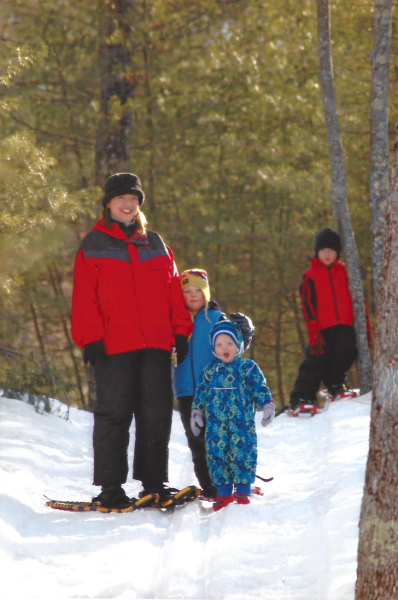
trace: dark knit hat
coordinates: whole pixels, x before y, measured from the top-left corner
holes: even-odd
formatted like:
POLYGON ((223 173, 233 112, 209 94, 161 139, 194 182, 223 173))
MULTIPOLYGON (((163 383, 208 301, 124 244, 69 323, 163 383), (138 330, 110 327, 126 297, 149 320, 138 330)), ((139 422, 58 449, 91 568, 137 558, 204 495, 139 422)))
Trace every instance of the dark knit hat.
POLYGON ((328 227, 318 233, 315 238, 315 244, 314 248, 315 252, 315 256, 317 256, 319 251, 326 248, 329 248, 337 252, 337 258, 339 258, 341 253, 341 245, 340 238, 337 232, 332 229, 328 227))
POLYGON ((145 195, 141 188, 141 181, 137 175, 130 173, 118 173, 110 176, 105 183, 104 190, 105 193, 102 199, 102 205, 105 207, 107 203, 115 197, 120 195, 129 194, 137 196, 139 199, 139 206, 141 207, 145 199, 145 195))

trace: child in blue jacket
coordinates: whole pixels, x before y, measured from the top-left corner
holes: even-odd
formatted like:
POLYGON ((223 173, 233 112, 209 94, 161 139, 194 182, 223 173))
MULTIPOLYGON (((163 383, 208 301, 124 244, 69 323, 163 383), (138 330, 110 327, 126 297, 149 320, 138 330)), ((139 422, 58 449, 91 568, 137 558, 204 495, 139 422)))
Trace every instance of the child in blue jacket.
POLYGON ((257 461, 257 439, 255 427, 255 416, 257 407, 263 410, 262 426, 266 426, 274 419, 275 407, 263 374, 257 364, 253 361, 242 357, 243 347, 242 335, 232 321, 222 321, 215 324, 211 331, 211 343, 216 357, 205 369, 195 393, 192 405, 191 426, 194 435, 199 436, 206 424, 205 440, 206 456, 212 482, 217 488, 217 494, 213 506, 216 511, 235 501, 240 504, 250 504, 251 485, 255 480, 257 461), (236 484, 236 495, 232 493, 236 484))
MULTIPOLYGON (((194 471, 201 487, 203 496, 213 499, 217 494, 217 489, 212 485, 206 460, 204 435, 194 436, 190 426, 191 409, 194 393, 206 365, 213 360, 214 356, 212 347, 210 343, 210 331, 216 323, 227 318, 215 301, 210 299, 210 290, 206 271, 201 269, 191 269, 183 272, 180 276, 182 290, 186 306, 191 313, 194 326, 193 332, 188 343, 188 354, 183 362, 172 368, 172 376, 174 396, 178 401, 181 418, 186 434, 194 465, 194 471)), ((241 313, 234 313, 229 316, 236 322, 243 334, 245 350, 249 347, 253 334, 254 328, 250 319, 241 313)))

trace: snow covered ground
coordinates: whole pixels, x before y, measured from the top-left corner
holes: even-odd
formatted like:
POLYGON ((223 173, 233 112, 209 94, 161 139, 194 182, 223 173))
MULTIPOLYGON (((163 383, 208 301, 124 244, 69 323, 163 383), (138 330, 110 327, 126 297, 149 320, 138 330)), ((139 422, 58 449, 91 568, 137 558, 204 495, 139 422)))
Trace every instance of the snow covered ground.
MULTIPOLYGON (((32 407, 20 401, 0 398, 0 531, 1 597, 5 599, 133 598, 257 600, 354 600, 358 521, 368 447, 370 395, 332 404, 329 411, 312 419, 296 419, 280 416, 266 429, 261 428, 258 414, 259 459, 258 474, 264 477, 274 476, 274 482, 261 484, 265 495, 254 497, 251 506, 233 505, 204 519, 196 501, 170 515, 149 509, 128 514, 72 513, 56 511, 46 507, 44 495, 54 499, 87 500, 99 489, 91 487, 92 467, 92 415, 72 408, 69 422, 54 415, 36 413, 32 407)), ((179 488, 196 482, 179 415, 175 412, 170 450, 170 484, 179 488)), ((141 485, 131 480, 124 486, 129 496, 137 495, 141 485)))

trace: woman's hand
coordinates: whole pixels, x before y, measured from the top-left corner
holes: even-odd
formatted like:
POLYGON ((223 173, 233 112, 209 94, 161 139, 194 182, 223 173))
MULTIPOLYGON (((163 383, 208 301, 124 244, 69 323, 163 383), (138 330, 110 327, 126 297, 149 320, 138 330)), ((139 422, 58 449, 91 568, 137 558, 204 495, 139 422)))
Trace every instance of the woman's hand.
POLYGON ((89 364, 94 366, 103 360, 107 355, 107 354, 103 340, 97 340, 87 344, 84 346, 83 359, 85 365, 89 364))

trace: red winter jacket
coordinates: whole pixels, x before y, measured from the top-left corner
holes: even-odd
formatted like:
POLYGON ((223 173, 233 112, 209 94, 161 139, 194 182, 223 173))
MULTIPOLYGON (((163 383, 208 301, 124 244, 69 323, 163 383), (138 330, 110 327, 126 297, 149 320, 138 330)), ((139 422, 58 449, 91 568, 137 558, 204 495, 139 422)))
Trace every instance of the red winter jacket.
POLYGON ((349 290, 345 265, 341 262, 337 260, 328 268, 318 259, 314 257, 310 259, 311 267, 304 272, 303 279, 300 288, 304 318, 307 322, 316 321, 319 330, 340 324, 349 325, 353 326, 353 309, 351 296, 349 290))
POLYGON ((128 239, 115 222, 110 230, 106 229, 100 220, 83 240, 76 257, 74 271, 74 286, 72 300, 72 336, 75 343, 80 347, 97 340, 103 340, 108 354, 112 354, 146 348, 158 348, 170 351, 176 334, 190 335, 193 325, 189 311, 185 307, 177 270, 171 250, 167 248, 158 233, 148 230, 146 235, 135 233, 128 239))

